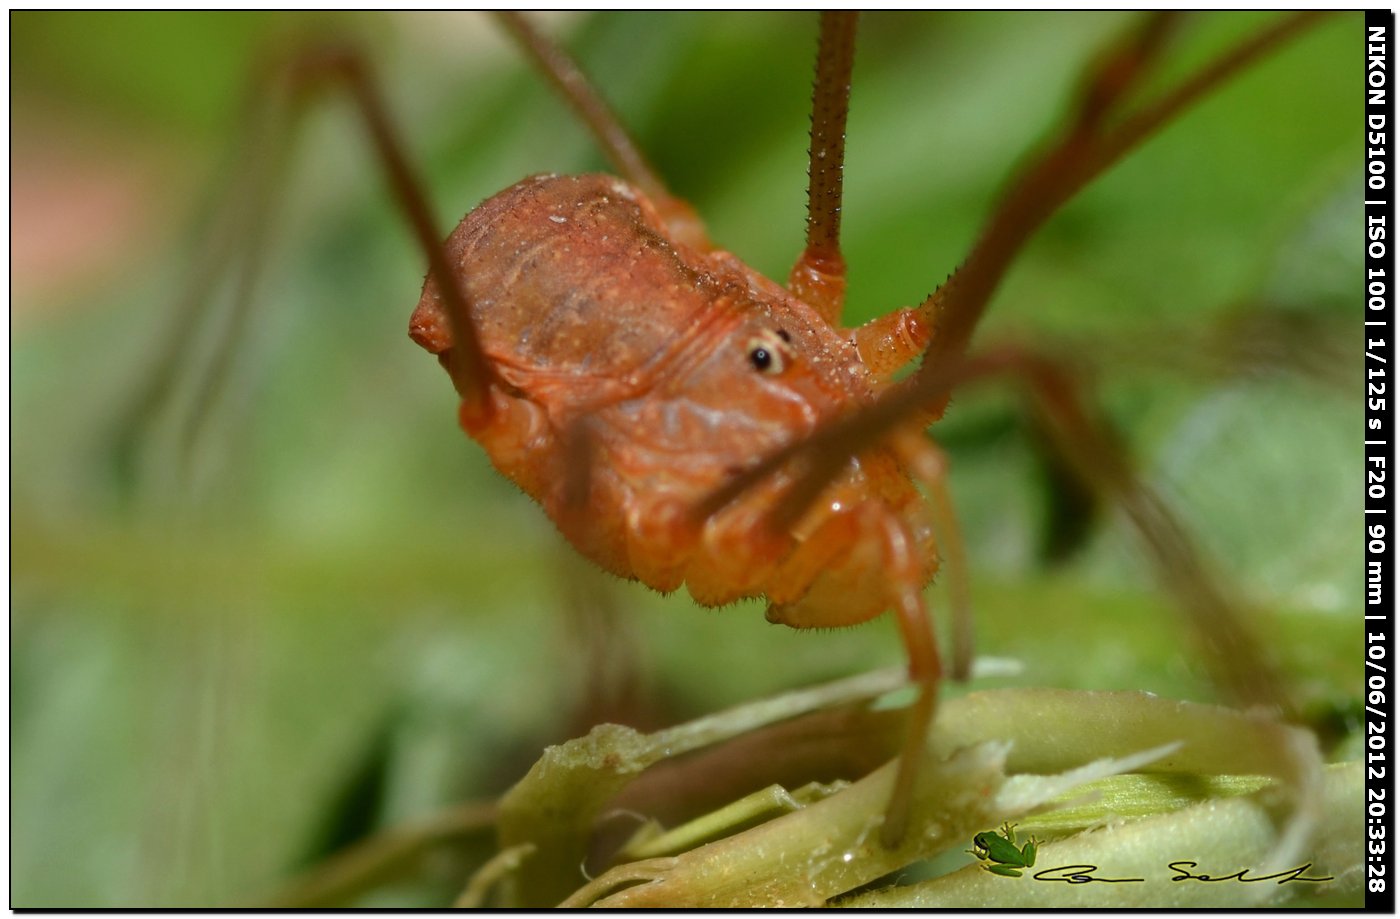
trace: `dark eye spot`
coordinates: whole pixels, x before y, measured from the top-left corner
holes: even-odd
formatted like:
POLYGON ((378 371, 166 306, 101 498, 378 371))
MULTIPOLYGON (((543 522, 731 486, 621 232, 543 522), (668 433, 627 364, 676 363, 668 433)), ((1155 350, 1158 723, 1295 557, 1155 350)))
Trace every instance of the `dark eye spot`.
POLYGON ((746 351, 748 360, 757 371, 766 375, 775 375, 783 373, 794 353, 780 332, 772 330, 764 330, 753 335, 747 342, 746 351))

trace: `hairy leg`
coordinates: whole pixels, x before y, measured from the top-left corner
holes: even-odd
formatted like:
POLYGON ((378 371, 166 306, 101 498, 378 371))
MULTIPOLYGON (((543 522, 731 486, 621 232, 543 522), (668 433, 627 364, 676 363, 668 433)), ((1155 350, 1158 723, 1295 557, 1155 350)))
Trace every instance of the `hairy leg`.
POLYGON ((846 125, 851 85, 857 14, 852 12, 826 12, 822 14, 812 106, 806 247, 790 271, 788 289, 816 309, 832 326, 839 325, 846 287, 846 265, 840 249, 840 225, 846 125))
POLYGON ((974 648, 974 635, 969 573, 965 547, 947 482, 948 462, 946 454, 925 435, 921 429, 907 427, 896 431, 890 443, 909 474, 925 486, 940 550, 944 560, 951 604, 952 636, 953 643, 950 674, 954 680, 965 681, 970 677, 974 648))
POLYGON ((496 17, 517 41, 539 71, 546 77, 588 128, 601 149, 621 175, 639 188, 656 207, 675 238, 694 248, 707 252, 713 247, 701 222, 690 205, 673 195, 647 160, 611 108, 572 58, 560 47, 551 41, 519 12, 497 12, 496 17))
MULTIPOLYGON (((1083 70, 1078 94, 1069 107, 1069 114, 1045 147, 1013 177, 982 229, 968 257, 932 295, 916 308, 876 319, 853 333, 862 355, 879 355, 880 367, 899 367, 923 353, 922 372, 933 372, 964 352, 992 296, 1022 248, 1064 203, 1208 93, 1319 21, 1321 13, 1291 13, 1225 51, 1154 100, 1125 112, 1127 97, 1156 64, 1175 19, 1171 14, 1153 13, 1083 70)), ((923 415, 930 423, 941 416, 944 402, 927 406, 923 415)))

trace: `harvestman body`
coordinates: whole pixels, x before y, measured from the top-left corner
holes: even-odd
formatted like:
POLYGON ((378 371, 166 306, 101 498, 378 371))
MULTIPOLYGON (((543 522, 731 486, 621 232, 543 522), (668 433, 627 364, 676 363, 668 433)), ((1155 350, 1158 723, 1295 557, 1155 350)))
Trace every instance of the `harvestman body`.
MULTIPOLYGON (((889 451, 874 448, 851 460, 819 501, 785 533, 772 530, 770 509, 793 480, 781 472, 718 512, 701 519, 691 512, 726 479, 873 397, 877 382, 861 361, 857 347, 804 302, 723 251, 702 253, 669 239, 666 225, 638 190, 615 178, 590 175, 532 177, 491 198, 469 214, 446 243, 450 263, 461 279, 486 358, 495 371, 487 422, 463 421, 500 470, 540 503, 579 550, 612 573, 670 592, 685 584, 696 601, 712 606, 762 594, 770 600, 769 619, 797 627, 849 625, 874 617, 889 607, 889 561, 880 548, 883 527, 909 542, 921 564, 914 578, 920 587, 933 573, 933 529, 924 501, 889 451), (590 444, 587 507, 571 507, 568 435, 575 430, 590 444)), ((448 349, 452 338, 436 282, 429 280, 410 327, 414 340, 434 354, 448 349)))

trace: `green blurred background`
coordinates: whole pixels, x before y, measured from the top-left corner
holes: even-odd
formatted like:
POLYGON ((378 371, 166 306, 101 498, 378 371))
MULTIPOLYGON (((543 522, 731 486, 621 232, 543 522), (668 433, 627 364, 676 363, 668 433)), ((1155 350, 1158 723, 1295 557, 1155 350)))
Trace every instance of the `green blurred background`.
MULTIPOLYGON (((241 278, 227 271, 196 298, 216 310, 179 349, 188 359, 125 460, 115 449, 122 420, 151 376, 239 165, 240 101, 273 52, 310 36, 349 39, 367 48, 447 226, 478 201, 529 173, 604 169, 588 138, 482 15, 12 14, 12 906, 189 906, 251 902, 343 843, 460 800, 498 794, 551 742, 583 729, 599 711, 661 725, 785 688, 902 660, 892 624, 805 634, 766 624, 758 603, 715 611, 604 578, 571 561, 547 522, 456 428, 452 390, 440 369, 405 337, 423 270, 344 103, 319 106, 303 125, 264 240, 267 256, 246 335, 232 339, 218 318, 241 278)), ((1334 752, 1346 756, 1360 688, 1360 117, 1361 17, 1337 16, 1215 95, 1073 202, 1035 240, 1000 292, 980 340, 1028 337, 1090 362, 1096 387, 1146 474, 1169 498, 1234 587, 1268 618, 1264 630, 1334 752)), ((845 222, 851 323, 921 299, 955 266, 1009 171, 1059 117, 1082 60, 1132 21, 1118 14, 871 15, 862 22, 849 131, 845 222)), ((934 434, 954 458, 952 483, 969 540, 982 653, 1023 660, 1025 685, 1142 689, 1208 700, 1213 694, 1123 527, 1093 526, 1041 447, 1013 393, 993 389, 961 396, 934 434)), ((576 52, 678 193, 695 203, 719 243, 779 279, 801 246, 808 95, 816 22, 809 14, 567 15, 544 20, 576 52)), ((1243 13, 1187 21, 1157 87, 1270 17, 1243 13)), ((373 902, 438 903, 464 880, 455 865, 373 902)))

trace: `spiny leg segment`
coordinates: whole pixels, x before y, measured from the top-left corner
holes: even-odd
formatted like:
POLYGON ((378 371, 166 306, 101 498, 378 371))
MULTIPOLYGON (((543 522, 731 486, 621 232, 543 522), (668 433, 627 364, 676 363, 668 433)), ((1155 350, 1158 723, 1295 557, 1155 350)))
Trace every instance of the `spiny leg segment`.
POLYGON ((806 224, 806 247, 791 270, 788 287, 797 296, 816 309, 831 326, 839 325, 846 286, 846 265, 839 246, 845 138, 854 57, 857 14, 853 12, 823 12, 821 18, 816 73, 814 80, 809 159, 808 213, 806 224))
POLYGON ((1220 55, 1158 99, 1129 114, 1118 112, 1127 96, 1157 60, 1176 14, 1151 14, 1138 31, 1086 72, 1074 113, 1048 147, 1014 179, 984 226, 969 256, 937 291, 917 308, 932 333, 922 366, 929 369, 963 353, 993 293, 1027 240, 1070 198, 1193 104, 1250 65, 1319 21, 1323 13, 1306 12, 1286 16, 1220 55))

